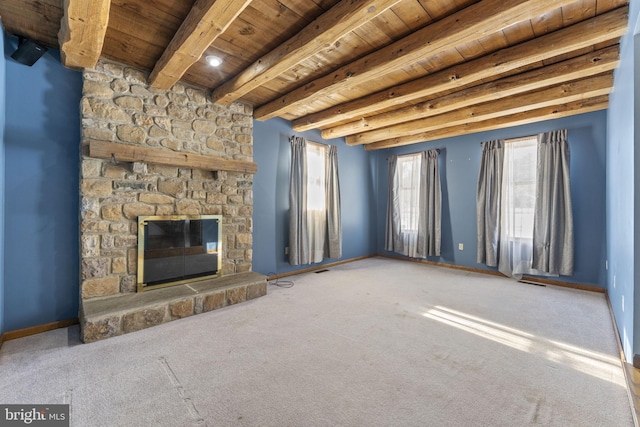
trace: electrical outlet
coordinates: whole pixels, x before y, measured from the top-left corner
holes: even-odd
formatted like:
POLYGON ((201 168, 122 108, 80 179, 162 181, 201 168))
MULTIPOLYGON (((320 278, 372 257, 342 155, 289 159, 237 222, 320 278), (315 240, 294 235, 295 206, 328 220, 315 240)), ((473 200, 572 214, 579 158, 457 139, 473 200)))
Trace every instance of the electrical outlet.
POLYGON ((288 255, 289 253, 289 247, 285 247, 285 255, 288 255))
POLYGON ((458 245, 458 249, 461 251, 464 250, 464 245, 463 243, 459 243, 458 245))
POLYGON ((605 269, 608 270, 608 260, 605 260, 605 269))

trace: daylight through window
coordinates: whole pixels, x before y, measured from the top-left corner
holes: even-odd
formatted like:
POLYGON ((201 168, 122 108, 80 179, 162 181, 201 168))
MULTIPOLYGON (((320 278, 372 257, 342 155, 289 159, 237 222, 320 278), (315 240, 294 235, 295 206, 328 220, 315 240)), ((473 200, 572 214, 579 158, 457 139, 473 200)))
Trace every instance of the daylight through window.
POLYGON ((307 143, 307 184, 308 188, 307 197, 307 209, 311 211, 325 211, 325 170, 326 146, 319 144, 307 143))
POLYGON ((401 232, 417 232, 418 227, 419 207, 419 191, 420 169, 420 154, 415 154, 398 157, 396 170, 399 187, 399 195, 400 217, 401 232))
POLYGON ((502 214, 506 216, 505 221, 509 225, 505 230, 511 239, 532 239, 534 218, 536 184, 537 138, 534 136, 506 141, 505 146, 503 177, 503 209, 502 214))

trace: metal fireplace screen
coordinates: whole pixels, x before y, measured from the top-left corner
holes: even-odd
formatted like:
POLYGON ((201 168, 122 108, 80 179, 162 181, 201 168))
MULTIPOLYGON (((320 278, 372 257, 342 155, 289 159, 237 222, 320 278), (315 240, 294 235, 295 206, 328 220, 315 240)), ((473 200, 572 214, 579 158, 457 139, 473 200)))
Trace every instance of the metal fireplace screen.
POLYGON ((193 280, 219 276, 221 271, 221 215, 175 215, 173 216, 142 216, 138 218, 138 256, 137 289, 141 291, 185 283, 193 280))

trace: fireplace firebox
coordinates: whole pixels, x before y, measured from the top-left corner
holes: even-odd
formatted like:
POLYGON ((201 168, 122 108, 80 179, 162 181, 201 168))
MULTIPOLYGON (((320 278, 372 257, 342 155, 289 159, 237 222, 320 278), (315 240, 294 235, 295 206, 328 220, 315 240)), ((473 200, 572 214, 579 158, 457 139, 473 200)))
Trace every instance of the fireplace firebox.
POLYGON ((174 215, 170 216, 144 216, 138 217, 138 259, 137 288, 139 292, 158 288, 186 283, 195 279, 200 280, 220 275, 222 258, 221 247, 221 234, 222 228, 220 215, 174 215))

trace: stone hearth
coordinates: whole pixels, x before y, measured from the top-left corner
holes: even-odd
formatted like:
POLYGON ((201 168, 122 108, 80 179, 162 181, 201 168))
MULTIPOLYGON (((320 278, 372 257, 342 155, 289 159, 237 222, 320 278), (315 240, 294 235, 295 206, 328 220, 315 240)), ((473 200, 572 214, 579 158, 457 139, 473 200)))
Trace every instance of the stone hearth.
POLYGON ((206 280, 139 293, 122 295, 114 297, 85 301, 83 305, 83 342, 91 342, 139 330, 170 321, 210 311, 256 298, 266 294, 267 284, 265 276, 254 272, 246 272, 219 278, 206 280))

